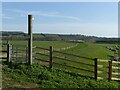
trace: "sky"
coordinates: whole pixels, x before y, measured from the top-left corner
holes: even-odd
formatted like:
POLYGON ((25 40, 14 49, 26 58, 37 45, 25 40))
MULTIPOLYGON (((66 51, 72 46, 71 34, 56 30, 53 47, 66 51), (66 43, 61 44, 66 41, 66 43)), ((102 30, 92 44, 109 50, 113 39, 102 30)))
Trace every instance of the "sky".
POLYGON ((33 24, 33 32, 36 33, 45 33, 64 34, 80 34, 93 36, 106 37, 117 37, 118 35, 118 3, 116 2, 3 2, 2 5, 2 30, 5 31, 20 31, 27 32, 27 22, 28 14, 34 15, 32 16, 34 17, 33 24))

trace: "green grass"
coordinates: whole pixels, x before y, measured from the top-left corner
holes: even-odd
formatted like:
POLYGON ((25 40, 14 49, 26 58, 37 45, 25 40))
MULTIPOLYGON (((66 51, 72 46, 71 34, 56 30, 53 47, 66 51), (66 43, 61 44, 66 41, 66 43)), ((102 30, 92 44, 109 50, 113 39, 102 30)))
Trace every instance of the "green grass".
MULTIPOLYGON (((107 49, 106 46, 114 46, 117 44, 104 44, 88 43, 78 43, 80 44, 76 47, 74 47, 70 49, 65 50, 62 52, 65 52, 78 55, 87 57, 92 58, 108 59, 111 58, 108 56, 113 56, 114 54, 114 53, 107 49)), ((39 46, 45 48, 49 48, 49 46, 53 46, 53 49, 56 49, 63 48, 75 45, 76 43, 69 42, 55 41, 33 41, 33 46, 39 46)), ((15 46, 20 45, 27 45, 27 41, 11 41, 9 42, 15 46)), ((3 41, 4 44, 6 41, 3 41)), ((34 50, 33 48, 34 51, 38 49, 36 49, 34 50)))
MULTIPOLYGON (((74 45, 77 43, 68 42, 58 41, 33 41, 33 46, 38 46, 46 48, 49 48, 49 46, 53 46, 55 49, 58 48, 62 48, 74 45)), ((28 45, 27 42, 28 41, 10 41, 10 44, 13 44, 14 46, 27 45, 28 45)), ((6 41, 3 41, 3 43, 6 43, 6 41)))
MULTIPOLYGON (((106 46, 114 46, 114 44, 104 44, 88 43, 78 43, 80 44, 76 47, 66 50, 62 51, 63 52, 69 53, 81 56, 83 56, 88 58, 92 58, 92 59, 96 58, 105 60, 109 60, 111 58, 108 56, 113 56, 114 54, 114 53, 107 49, 106 46)), ((72 66, 82 68, 89 70, 94 71, 94 67, 82 64, 70 62, 68 61, 63 60, 65 61, 63 61, 59 59, 53 58, 53 61, 56 62, 60 63, 64 65, 72 66)), ((69 55, 60 54, 56 53, 58 54, 53 54, 53 56, 56 56, 69 59, 74 61, 78 61, 94 65, 94 60, 93 61, 89 59, 83 58, 74 57, 69 55)), ((54 65, 55 67, 64 69, 64 70, 66 69, 77 73, 81 73, 89 76, 93 76, 94 78, 94 73, 90 73, 82 70, 78 70, 69 68, 62 66, 58 65, 54 65)), ((102 77, 105 77, 106 80, 108 76, 107 74, 103 74, 102 77)), ((99 63, 99 64, 108 66, 108 63, 99 63)), ((107 72, 108 70, 108 68, 105 68, 102 70, 107 72)))
POLYGON ((3 88, 11 88, 9 87, 16 88, 37 88, 35 87, 40 88, 80 88, 87 89, 104 88, 118 88, 119 84, 119 83, 113 81, 107 82, 109 81, 99 80, 97 81, 91 78, 74 73, 67 71, 62 70, 54 68, 52 69, 48 69, 47 67, 36 64, 35 64, 31 66, 32 67, 25 65, 18 65, 14 66, 14 65, 7 67, 5 67, 1 70, 3 70, 3 88))
POLYGON ((107 49, 106 46, 110 46, 112 45, 110 44, 106 44, 108 45, 104 44, 88 43, 80 43, 77 47, 67 50, 66 51, 66 52, 73 53, 78 55, 87 57, 92 58, 108 59, 110 58, 109 55, 114 55, 114 53, 107 49))
MULTIPOLYGON (((73 54, 86 57, 88 58, 92 58, 107 59, 109 60, 111 58, 108 56, 113 56, 114 54, 114 53, 107 49, 106 46, 115 46, 115 44, 102 44, 90 43, 84 42, 86 43, 79 43, 79 45, 70 49, 64 50, 61 51, 64 52, 73 54)), ((70 46, 77 44, 75 43, 68 42, 52 41, 34 41, 33 44, 33 46, 39 46, 45 48, 49 48, 49 46, 53 46, 53 49, 57 49, 70 46)), ((81 67, 87 69, 87 70, 91 70, 94 71, 94 67, 89 66, 77 63, 69 62, 67 61, 54 58, 53 57, 53 62, 55 62, 65 65, 73 66, 81 68, 81 67)), ((53 53, 53 56, 55 56, 68 59, 75 61, 85 62, 86 63, 94 65, 94 61, 92 61, 88 59, 84 58, 80 58, 69 55, 61 54, 57 53, 53 53)), ((95 75, 92 73, 88 73, 78 70, 73 69, 69 69, 69 68, 58 65, 54 65, 55 67, 63 69, 67 69, 74 72, 79 73, 87 74, 91 76, 95 75)), ((18 45, 27 45, 27 41, 12 41, 9 43, 13 43, 12 44, 17 46, 18 45)), ((49 57, 48 57, 41 55, 37 54, 36 56, 37 58, 41 58, 41 59, 49 61, 49 57)), ((38 52, 42 51, 44 53, 44 50, 38 49, 33 49, 33 52, 38 52)), ((41 62, 38 60, 33 60, 33 62, 41 62)), ((106 63, 102 63, 102 65, 106 65, 106 63)), ((49 55, 49 53, 45 53, 45 54, 49 55)), ((20 49, 24 49, 26 48, 22 48, 20 49)), ((26 52, 21 53, 24 54, 26 52)), ((25 55, 21 55, 23 56, 25 55)), ((42 64, 44 64, 43 62, 42 64)))
MULTIPOLYGON (((105 60, 103 59, 108 59, 109 61, 110 57, 108 56, 114 56, 114 53, 106 48, 106 46, 114 46, 117 44, 102 44, 90 43, 84 42, 86 43, 79 43, 79 45, 75 47, 65 50, 60 51, 63 52, 74 54, 81 56, 83 56, 89 58, 97 58, 101 59, 105 60)), ((49 48, 49 46, 53 46, 53 49, 57 49, 66 47, 71 46, 77 44, 75 43, 66 42, 54 41, 34 41, 33 44, 35 46, 39 46, 45 48, 49 48)), ((53 57, 53 62, 55 62, 65 65, 77 67, 81 68, 85 68, 85 69, 94 71, 94 67, 88 66, 82 64, 70 62, 67 61, 54 58, 53 57)), ((69 59, 74 61, 78 61, 94 65, 94 61, 88 60, 90 59, 82 58, 74 57, 70 55, 66 55, 57 53, 53 53, 53 56, 57 56, 63 58, 69 59)), ((72 71, 73 73, 77 73, 82 74, 89 76, 93 76, 94 78, 94 73, 90 73, 82 70, 78 70, 70 68, 65 67, 65 66, 53 64, 53 68, 59 68, 57 69, 72 71)), ((27 42, 25 41, 11 41, 12 44, 17 45, 27 45, 27 42)), ((48 57, 41 55, 36 55, 37 58, 42 58, 40 59, 48 60, 49 62, 49 57, 48 57)), ((108 75, 106 74, 101 74, 98 76, 101 76, 105 78, 104 80, 107 80, 108 75)), ((42 50, 38 49, 33 49, 34 52, 39 52, 42 50)), ((103 71, 107 72, 108 70, 109 69, 105 68, 101 70, 103 71)), ((100 64, 108 66, 108 63, 98 63, 100 64)), ((42 62, 41 64, 44 65, 48 64, 49 66, 49 63, 42 62)), ((39 64, 40 60, 33 60, 33 62, 38 62, 39 64)), ((48 55, 50 54, 48 53, 44 53, 48 55)), ((24 51, 23 54, 25 53, 24 51)), ((100 70, 102 69, 98 69, 100 70)))

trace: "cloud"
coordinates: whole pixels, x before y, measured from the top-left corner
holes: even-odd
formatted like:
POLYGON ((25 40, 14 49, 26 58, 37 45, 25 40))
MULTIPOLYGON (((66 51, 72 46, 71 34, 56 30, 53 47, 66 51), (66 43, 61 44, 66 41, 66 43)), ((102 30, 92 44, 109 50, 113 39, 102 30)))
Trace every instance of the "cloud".
POLYGON ((10 19, 10 20, 15 18, 5 15, 7 14, 2 14, 2 17, 0 18, 5 19, 10 19))
POLYGON ((50 12, 36 11, 28 11, 16 9, 5 9, 8 11, 17 12, 15 13, 20 13, 22 17, 24 17, 29 14, 40 16, 49 17, 55 18, 59 18, 70 19, 80 21, 81 19, 79 17, 66 15, 62 15, 61 13, 57 12, 50 12))
POLYGON ((27 32, 27 25, 23 24, 3 24, 2 27, 3 32, 4 30, 7 31, 20 31, 27 32))
POLYGON ((81 20, 80 18, 72 16, 67 16, 55 14, 39 14, 42 16, 52 17, 63 18, 69 19, 78 20, 78 21, 81 20))

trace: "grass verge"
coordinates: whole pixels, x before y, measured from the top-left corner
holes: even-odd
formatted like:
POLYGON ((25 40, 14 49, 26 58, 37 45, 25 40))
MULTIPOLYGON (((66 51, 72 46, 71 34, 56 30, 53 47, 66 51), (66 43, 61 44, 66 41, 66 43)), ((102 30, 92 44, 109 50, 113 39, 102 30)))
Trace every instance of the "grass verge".
POLYGON ((108 82, 108 81, 101 80, 97 80, 97 81, 92 78, 85 76, 83 76, 79 74, 54 68, 50 69, 47 67, 36 64, 32 65, 33 66, 29 66, 27 65, 24 64, 20 65, 13 65, 6 67, 5 66, 2 70, 3 84, 3 88, 11 88, 9 87, 16 88, 81 88, 86 89, 105 88, 118 88, 119 84, 118 82, 112 81, 108 82))

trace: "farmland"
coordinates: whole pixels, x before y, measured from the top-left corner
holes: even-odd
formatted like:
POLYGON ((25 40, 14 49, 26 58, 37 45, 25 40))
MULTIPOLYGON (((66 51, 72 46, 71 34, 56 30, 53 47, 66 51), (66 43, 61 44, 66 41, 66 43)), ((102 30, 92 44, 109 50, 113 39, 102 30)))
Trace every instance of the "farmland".
MULTIPOLYGON (((53 69, 52 69, 53 71, 49 71, 49 69, 46 69, 48 67, 44 66, 44 64, 42 62, 43 66, 40 66, 40 65, 35 65, 33 66, 33 69, 35 69, 36 71, 35 72, 36 72, 36 75, 38 75, 35 79, 34 75, 31 74, 34 73, 34 72, 32 72, 30 73, 31 75, 30 75, 32 77, 33 80, 31 80, 31 82, 29 82, 30 78, 29 76, 27 77, 27 75, 28 73, 25 73, 26 72, 26 69, 23 69, 24 66, 25 68, 29 68, 29 66, 26 66, 26 65, 18 65, 17 67, 16 66, 15 67, 14 66, 11 68, 10 66, 9 68, 3 68, 3 87, 21 87, 22 84, 23 84, 23 87, 28 87, 28 86, 26 86, 27 84, 32 84, 33 87, 51 87, 52 89, 53 87, 63 87, 66 88, 69 87, 70 88, 70 87, 82 87, 82 86, 78 86, 85 83, 80 82, 78 83, 79 79, 87 82, 85 82, 86 84, 85 86, 83 86, 83 88, 89 88, 92 87, 92 88, 102 88, 102 87, 109 87, 110 84, 112 89, 113 87, 115 88, 118 87, 118 83, 113 81, 110 82, 105 81, 105 83, 104 83, 104 80, 101 81, 101 80, 100 81, 99 80, 98 81, 93 80, 92 78, 89 77, 86 77, 84 76, 84 77, 80 76, 82 72, 82 74, 86 74, 87 76, 91 76, 91 75, 94 76, 94 74, 88 72, 87 74, 86 72, 80 70, 75 70, 75 69, 67 68, 68 67, 60 66, 60 65, 55 65, 55 64, 53 64, 53 69), (37 70, 39 70, 39 68, 42 68, 45 69, 46 71, 42 73, 47 73, 48 74, 48 76, 46 76, 46 78, 52 78, 53 77, 53 79, 48 79, 46 80, 46 79, 44 79, 43 80, 41 79, 38 81, 35 80, 38 79, 39 73, 38 72, 40 72, 40 71, 37 72, 37 70), (58 72, 58 70, 60 70, 59 73, 61 73, 61 76, 63 74, 63 76, 66 76, 62 78, 56 76, 58 72), (18 86, 10 86, 13 85, 13 83, 18 84, 19 81, 21 84, 18 85, 18 86), (73 75, 76 74, 75 76, 78 74, 78 76, 77 77, 74 77, 74 76, 73 77, 71 73, 75 73, 73 75), (71 78, 71 80, 70 83, 68 83, 66 82, 67 81, 67 79, 69 80, 69 78, 71 78), (57 83, 56 80, 54 80, 55 78, 59 78, 57 83), (67 83, 65 86, 63 86, 63 83, 67 83), (62 71, 66 71, 67 70, 67 74, 62 71), (63 78, 66 78, 65 80, 65 82, 63 82, 64 80, 63 78), (76 80, 74 81, 75 78, 78 79, 78 81, 76 80), (75 82, 75 86, 73 85, 73 82, 75 82), (23 78, 20 78, 21 75, 23 76, 23 78), (67 75, 71 77, 66 78, 67 77, 67 75), (61 83, 61 85, 58 85, 58 83, 61 83), (88 83, 91 83, 89 86, 88 83), (68 85, 67 84, 70 84, 70 86, 68 85), (11 73, 14 72, 14 74, 11 73), (94 83, 97 83, 96 85, 94 83), (115 85, 112 84, 115 83, 115 85), (94 84, 91 86, 91 84, 94 84), (70 73, 68 74, 69 71, 70 73), (9 81, 9 79, 11 80, 9 81), (7 82, 9 83, 7 84, 7 82), (51 86, 51 84, 53 85, 51 86), (19 66, 20 66, 20 69, 19 66)), ((61 50, 61 52, 70 53, 71 54, 79 55, 79 56, 87 57, 87 58, 99 58, 104 60, 104 59, 110 59, 110 57, 109 56, 114 56, 115 54, 111 51, 106 48, 107 46, 112 47, 115 46, 116 44, 97 44, 97 43, 88 43, 88 42, 83 42, 83 43, 74 43, 74 42, 63 42, 63 41, 35 41, 33 42, 33 46, 40 46, 44 48, 49 48, 49 46, 53 46, 53 48, 54 50, 60 49, 60 48, 66 48, 66 47, 74 46, 75 47, 69 48, 69 49, 61 50), (77 44, 77 46, 74 46, 75 45, 77 44)), ((59 56, 59 57, 63 57, 74 60, 74 61, 82 61, 82 62, 86 62, 90 64, 94 64, 94 62, 89 60, 89 59, 86 59, 86 58, 76 58, 76 57, 73 57, 69 55, 66 55, 66 56, 63 55, 60 55, 60 54, 54 54, 54 56, 59 56)), ((76 67, 82 67, 93 70, 94 68, 93 67, 88 67, 88 66, 86 67, 85 65, 79 64, 77 63, 77 64, 73 62, 73 63, 72 62, 60 61, 60 60, 53 58, 53 61, 57 62, 57 63, 65 64, 65 65, 76 66, 76 67)), ((10 41, 10 43, 17 46, 19 46, 19 45, 27 45, 27 41, 10 41)), ((35 55, 40 58, 40 57, 43 58, 47 60, 48 58, 41 55, 35 55)), ((37 49, 33 49, 34 51, 38 51, 39 52, 40 50, 37 49)), ((6 43, 6 41, 3 41, 3 43, 6 43)), ((39 60, 37 60, 39 62, 39 60)), ((44 77, 43 75, 42 77, 44 77)))
POLYGON ((80 2, 67 2, 66 0, 64 4, 62 0, 58 2, 24 2, 19 2, 21 3, 15 2, 11 3, 7 2, 2 3, 1 8, 2 6, 2 27, 0 31, 0 66, 1 70, 0 74, 2 74, 0 78, 0 87, 3 90, 32 89, 38 90, 45 89, 50 89, 54 88, 59 89, 65 89, 67 90, 76 88, 84 90, 90 90, 88 89, 94 90, 98 89, 107 90, 118 90, 120 87, 120 42, 120 38, 117 33, 119 31, 117 30, 119 25, 116 25, 116 22, 120 20, 117 16, 116 18, 119 6, 117 2, 111 3, 102 2, 98 3, 90 2, 86 3, 80 2))
MULTIPOLYGON (((106 48, 108 46, 109 48, 109 46, 111 47, 116 45, 118 44, 104 44, 90 43, 87 42, 83 43, 78 43, 80 44, 75 47, 71 48, 67 50, 62 51, 65 52, 67 52, 83 56, 86 56, 91 58, 95 58, 108 59, 110 58, 109 55, 114 55, 114 53, 106 48)), ((33 46, 39 46, 45 48, 49 48, 49 46, 53 46, 54 49, 64 48, 75 45, 77 43, 70 42, 54 41, 34 41, 33 44, 33 46)), ((16 46, 25 45, 27 45, 27 41, 10 41, 10 44, 12 44, 16 46)), ((3 41, 3 43, 5 43, 8 41, 3 41)))
MULTIPOLYGON (((70 46, 75 45, 75 43, 67 42, 53 41, 33 41, 33 46, 42 46, 40 47, 48 48, 49 46, 53 46, 55 48, 60 48, 70 46)), ((10 41, 10 44, 17 45, 15 46, 19 45, 17 46, 22 45, 27 45, 27 41, 10 41)), ((3 43, 7 43, 7 41, 3 41, 3 43)))

